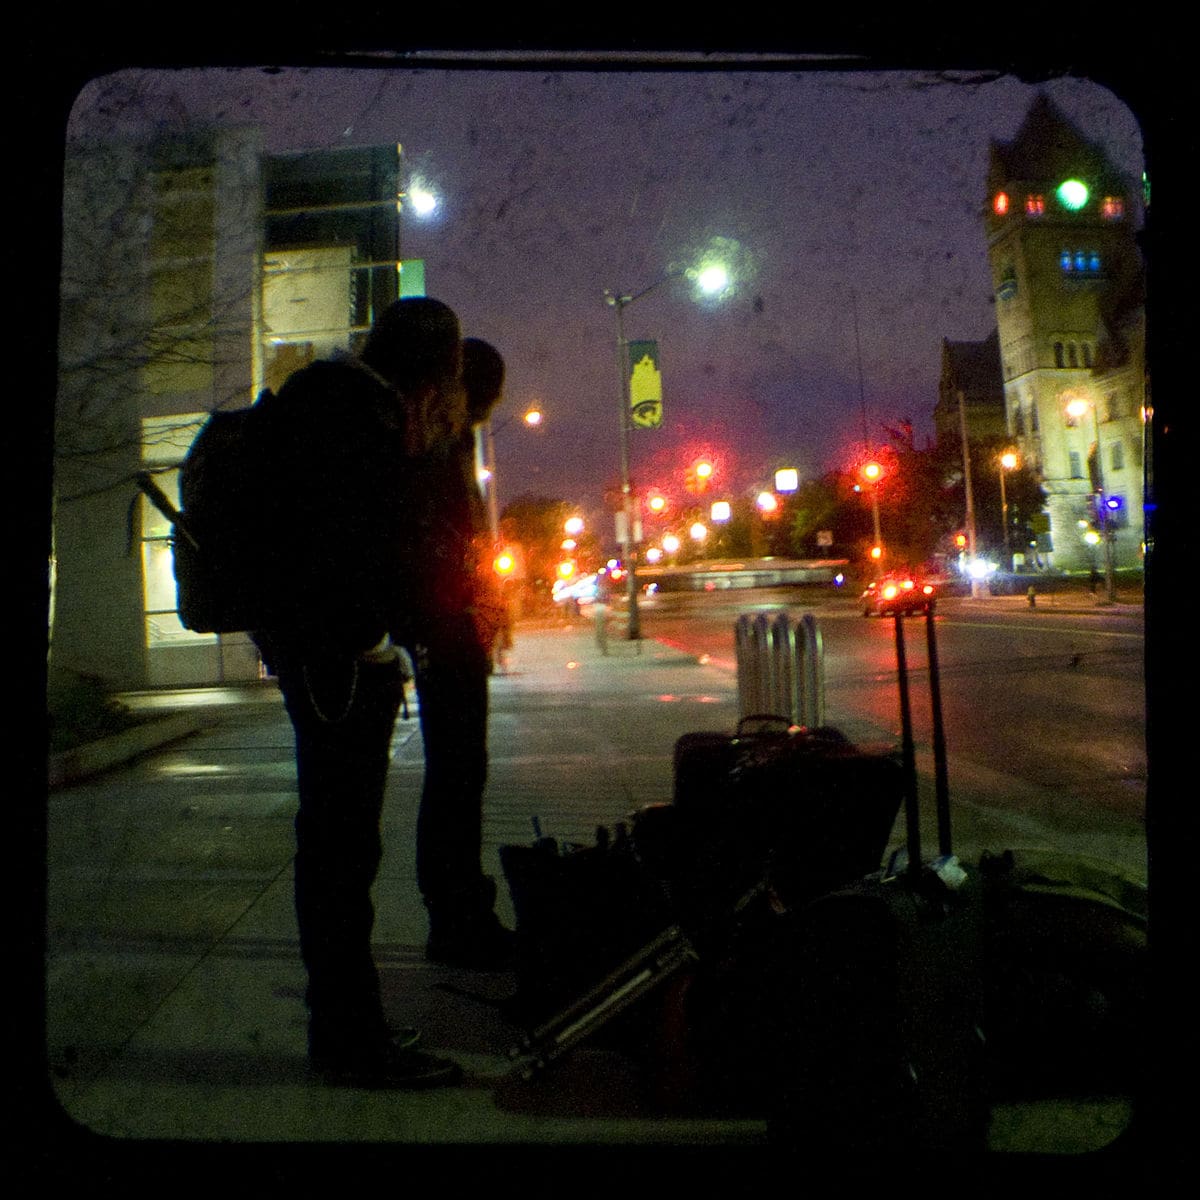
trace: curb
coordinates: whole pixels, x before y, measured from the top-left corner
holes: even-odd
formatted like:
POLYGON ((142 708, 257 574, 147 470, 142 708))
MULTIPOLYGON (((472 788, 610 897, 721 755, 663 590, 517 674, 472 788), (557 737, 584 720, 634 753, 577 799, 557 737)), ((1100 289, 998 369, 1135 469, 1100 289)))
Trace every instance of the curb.
POLYGON ((144 722, 112 735, 48 756, 48 789, 52 790, 103 772, 129 761, 146 752, 195 733, 209 724, 209 719, 195 714, 176 714, 159 719, 144 722))

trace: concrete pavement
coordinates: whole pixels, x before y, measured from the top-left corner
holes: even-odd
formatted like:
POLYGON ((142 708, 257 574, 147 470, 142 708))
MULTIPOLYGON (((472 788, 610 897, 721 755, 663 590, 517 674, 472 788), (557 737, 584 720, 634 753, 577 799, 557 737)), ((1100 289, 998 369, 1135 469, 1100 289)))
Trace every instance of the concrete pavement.
MULTIPOLYGON (((291 728, 273 683, 256 686, 128 697, 131 706, 196 717, 196 732, 129 763, 54 790, 49 797, 45 1048, 55 1104, 78 1135, 95 1134, 110 1152, 148 1144, 382 1143, 387 1145, 720 1147, 749 1152, 767 1145, 766 1120, 671 1116, 655 1110, 627 1062, 611 1051, 584 1047, 531 1084, 515 1078, 507 1054, 520 1032, 503 1021, 495 1004, 513 991, 511 975, 463 972, 424 963, 425 914, 414 881, 413 844, 423 754, 415 714, 397 724, 384 818, 385 855, 376 890, 375 947, 390 1016, 422 1027, 426 1047, 464 1063, 466 1085, 422 1094, 327 1088, 306 1071, 303 985, 291 898, 294 792, 291 728)), ((520 627, 508 669, 492 678, 491 765, 485 820, 485 865, 501 881, 497 847, 533 838, 533 817, 549 837, 585 842, 647 802, 670 799, 673 741, 691 729, 731 730, 737 716, 734 674, 650 639, 635 644, 614 636, 602 657, 585 621, 520 627)), ((1023 1110, 997 1114, 993 1140, 998 1149, 1090 1149, 1103 1144, 1129 1115, 1116 1101, 1073 1117, 1023 1110)), ((501 883, 501 914, 511 923, 509 899, 501 883)))

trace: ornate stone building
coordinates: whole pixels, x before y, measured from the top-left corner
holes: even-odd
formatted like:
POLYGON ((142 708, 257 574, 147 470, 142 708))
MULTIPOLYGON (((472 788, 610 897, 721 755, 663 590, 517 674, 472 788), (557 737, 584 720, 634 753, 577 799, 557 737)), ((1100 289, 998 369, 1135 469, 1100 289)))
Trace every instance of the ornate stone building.
POLYGON ((1142 557, 1145 372, 1142 262, 1135 235, 1136 182, 1120 177, 1100 148, 1087 142, 1047 98, 1036 99, 1012 142, 992 143, 985 220, 996 307, 1006 426, 1025 462, 1039 473, 1046 501, 1046 530, 1038 535, 1041 560, 1064 570, 1084 569, 1104 559, 1098 541, 1109 535, 1115 567, 1140 566, 1142 557))

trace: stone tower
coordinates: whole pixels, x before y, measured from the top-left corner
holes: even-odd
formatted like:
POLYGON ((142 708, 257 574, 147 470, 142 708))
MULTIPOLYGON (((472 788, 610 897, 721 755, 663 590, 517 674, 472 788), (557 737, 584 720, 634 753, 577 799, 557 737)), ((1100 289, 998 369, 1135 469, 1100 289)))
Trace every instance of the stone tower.
POLYGON ((999 334, 1007 429, 1027 465, 1039 474, 1047 503, 1035 550, 1042 563, 1070 571, 1105 565, 1104 537, 1108 536, 1115 567, 1140 566, 1143 532, 1142 490, 1144 451, 1144 319, 1142 262, 1135 238, 1135 182, 1121 177, 1100 148, 1086 141, 1046 97, 1038 96, 1012 142, 991 144, 985 220, 999 334))

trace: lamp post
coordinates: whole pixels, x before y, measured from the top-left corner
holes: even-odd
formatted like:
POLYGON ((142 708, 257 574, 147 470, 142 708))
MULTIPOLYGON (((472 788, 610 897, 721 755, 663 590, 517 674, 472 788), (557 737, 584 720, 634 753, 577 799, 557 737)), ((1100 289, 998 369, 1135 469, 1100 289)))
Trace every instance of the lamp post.
MULTIPOLYGON (((515 418, 511 415, 497 426, 489 419, 481 425, 476 427, 475 436, 476 471, 483 483, 488 512, 489 528, 494 542, 499 538, 498 504, 496 482, 495 437, 512 423, 515 418)), ((541 425, 544 417, 539 407, 531 406, 521 417, 523 424, 529 428, 535 428, 541 425)))
POLYGON ((1116 599, 1113 557, 1103 470, 1103 459, 1099 436, 1098 419, 1095 402, 1076 397, 1068 402, 1065 410, 1073 419, 1077 419, 1090 409, 1092 418, 1097 471, 1093 496, 1099 498, 1099 511, 1100 533, 1104 548, 1105 568, 1106 603, 1114 603, 1116 599))
POLYGON ((1008 505, 1006 497, 1006 487, 1005 478, 1007 471, 1014 469, 1018 464, 1018 459, 1016 454, 1010 451, 1003 454, 999 457, 999 476, 1002 512, 1003 540, 1006 570, 1012 570, 1008 516, 1008 505))
POLYGON ((976 570, 976 526, 970 460, 970 451, 965 410, 965 402, 963 390, 958 390, 957 396, 964 477, 969 568, 971 595, 973 599, 979 598, 981 590, 980 583, 976 570))
POLYGON ((604 291, 605 303, 616 312, 618 361, 620 376, 620 452, 621 486, 624 521, 623 555, 627 566, 626 580, 628 607, 627 639, 638 640, 642 636, 638 609, 636 571, 636 540, 634 534, 634 503, 630 474, 629 436, 631 421, 631 405, 628 348, 623 315, 626 308, 670 279, 686 275, 694 278, 701 292, 711 295, 723 291, 729 284, 728 272, 719 264, 710 263, 698 268, 678 268, 670 270, 655 282, 637 292, 629 294, 604 291))

